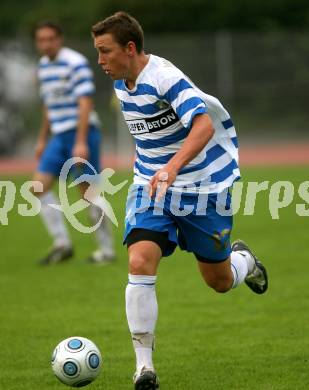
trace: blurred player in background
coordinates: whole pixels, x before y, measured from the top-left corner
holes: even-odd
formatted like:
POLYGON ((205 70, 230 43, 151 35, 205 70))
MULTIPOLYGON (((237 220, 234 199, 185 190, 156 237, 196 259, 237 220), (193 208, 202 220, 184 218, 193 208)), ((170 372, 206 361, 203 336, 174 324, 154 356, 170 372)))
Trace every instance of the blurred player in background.
MULTIPOLYGON (((100 174, 100 153, 101 133, 99 120, 94 108, 93 97, 95 90, 93 75, 86 58, 81 54, 69 48, 63 46, 63 34, 60 26, 50 21, 40 23, 35 27, 34 36, 37 49, 41 57, 38 67, 38 75, 40 86, 40 93, 43 103, 42 121, 35 152, 39 162, 37 170, 32 179, 43 183, 43 193, 35 193, 41 199, 41 216, 53 241, 53 246, 50 251, 39 263, 43 265, 65 261, 73 256, 73 247, 61 212, 48 205, 58 203, 51 189, 54 183, 58 178, 63 165, 70 157, 77 157, 87 160, 100 174)), ((113 260, 115 255, 111 228, 106 218, 103 218, 102 223, 96 231, 98 250, 91 254, 87 261, 95 263, 104 264, 113 260)), ((101 209, 90 203, 89 210, 91 220, 96 223, 102 214, 101 209)), ((93 175, 94 173, 87 165, 81 164, 77 168, 75 173, 93 175)), ((79 187, 82 198, 89 187, 89 182, 81 182, 79 187)))
POLYGON ((136 154, 134 183, 128 195, 125 238, 129 256, 129 280, 126 290, 126 313, 136 355, 136 372, 134 376, 134 385, 136 390, 159 388, 159 382, 152 362, 152 353, 158 308, 155 290, 157 269, 162 256, 169 256, 177 246, 194 254, 204 281, 217 292, 226 292, 244 282, 257 294, 263 294, 268 288, 266 269, 242 240, 231 244, 232 215, 223 212, 230 207, 231 198, 228 190, 239 177, 237 137, 233 123, 228 113, 217 99, 200 91, 185 74, 168 61, 155 55, 146 55, 143 48, 143 30, 136 20, 124 12, 119 12, 92 27, 94 44, 99 54, 99 65, 115 81, 114 86, 130 131, 136 140, 136 154))

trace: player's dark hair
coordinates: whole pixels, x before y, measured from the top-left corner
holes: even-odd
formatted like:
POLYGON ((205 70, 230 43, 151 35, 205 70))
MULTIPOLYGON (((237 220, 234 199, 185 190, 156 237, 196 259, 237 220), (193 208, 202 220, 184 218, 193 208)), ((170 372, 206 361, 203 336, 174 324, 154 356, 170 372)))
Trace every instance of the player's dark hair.
POLYGON ((61 27, 58 23, 52 21, 44 20, 45 21, 41 21, 36 24, 33 30, 33 37, 35 37, 37 31, 43 28, 49 28, 54 30, 58 36, 63 36, 63 31, 61 27))
POLYGON ((127 43, 131 41, 135 43, 136 49, 139 54, 143 51, 144 43, 144 36, 142 28, 138 21, 126 12, 119 11, 94 25, 91 30, 93 37, 96 37, 108 33, 112 34, 117 43, 124 47, 127 43))

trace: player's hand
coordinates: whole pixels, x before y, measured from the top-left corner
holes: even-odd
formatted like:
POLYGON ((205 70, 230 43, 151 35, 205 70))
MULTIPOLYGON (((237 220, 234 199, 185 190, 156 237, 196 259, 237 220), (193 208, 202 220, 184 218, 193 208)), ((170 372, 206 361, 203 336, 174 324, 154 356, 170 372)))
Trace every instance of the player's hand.
POLYGON ((46 145, 46 141, 40 140, 38 140, 36 145, 35 148, 35 157, 38 161, 40 159, 45 149, 46 145))
POLYGON ((151 198, 155 196, 156 194, 156 196, 155 200, 158 201, 164 196, 167 190, 172 184, 176 179, 178 172, 175 168, 171 167, 170 168, 167 163, 165 167, 158 171, 156 173, 151 179, 149 183, 149 194, 151 198))
POLYGON ((73 148, 72 155, 74 157, 76 157, 81 158, 87 160, 89 156, 89 149, 87 144, 83 142, 76 142, 73 148))

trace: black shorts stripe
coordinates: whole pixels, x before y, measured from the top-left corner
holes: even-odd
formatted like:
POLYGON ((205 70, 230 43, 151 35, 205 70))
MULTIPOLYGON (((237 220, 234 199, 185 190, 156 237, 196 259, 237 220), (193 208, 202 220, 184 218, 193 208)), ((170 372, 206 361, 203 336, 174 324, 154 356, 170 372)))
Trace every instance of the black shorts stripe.
POLYGON ((223 262, 227 260, 227 258, 221 259, 223 260, 217 260, 207 259, 204 257, 203 257, 196 253, 194 253, 195 256, 198 261, 203 263, 216 264, 223 262))
POLYGON ((134 228, 128 235, 126 239, 127 248, 128 247, 133 244, 140 241, 150 241, 154 242, 160 247, 162 254, 164 254, 167 248, 170 243, 168 236, 168 232, 159 232, 151 230, 138 228, 134 228))

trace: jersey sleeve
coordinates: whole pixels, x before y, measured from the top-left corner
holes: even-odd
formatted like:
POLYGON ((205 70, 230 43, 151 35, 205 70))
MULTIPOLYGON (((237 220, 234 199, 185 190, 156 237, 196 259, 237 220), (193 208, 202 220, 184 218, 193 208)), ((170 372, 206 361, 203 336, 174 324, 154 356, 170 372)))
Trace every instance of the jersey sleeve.
POLYGON ((39 94, 39 98, 44 102, 45 95, 44 92, 43 84, 41 81, 42 77, 41 73, 42 71, 43 65, 40 61, 37 67, 36 72, 36 84, 39 94))
POLYGON ((89 66, 87 62, 74 66, 72 72, 72 84, 73 94, 77 97, 87 96, 91 96, 95 93, 95 89, 93 73, 89 66))
POLYGON ((161 91, 164 100, 166 100, 172 107, 177 114, 184 127, 191 128, 193 118, 198 114, 203 114, 208 112, 205 102, 200 97, 193 84, 179 69, 168 76, 169 71, 165 74, 164 81, 160 83, 161 87, 161 91))

